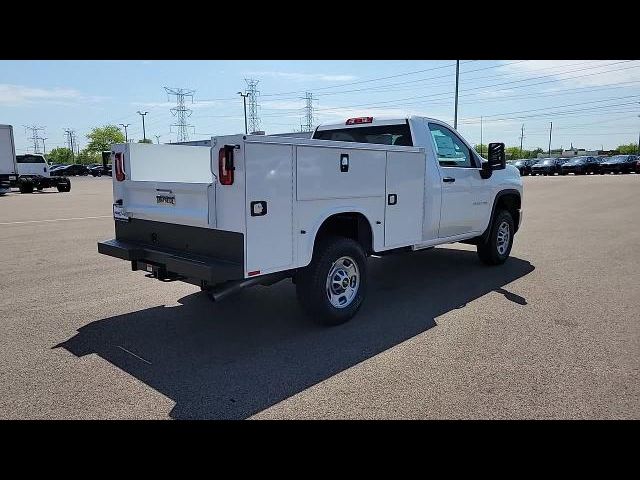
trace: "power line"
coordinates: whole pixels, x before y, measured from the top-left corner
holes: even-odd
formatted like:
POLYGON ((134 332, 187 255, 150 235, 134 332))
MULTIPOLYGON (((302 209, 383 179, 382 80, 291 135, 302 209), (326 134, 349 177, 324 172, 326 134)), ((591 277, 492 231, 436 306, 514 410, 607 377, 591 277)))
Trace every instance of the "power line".
MULTIPOLYGON (((392 103, 396 105, 403 105, 398 103, 408 100, 412 100, 424 98, 430 98, 445 95, 451 95, 451 92, 438 93, 408 97, 393 100, 383 101, 365 104, 360 104, 320 109, 317 111, 326 111, 345 108, 363 107, 392 103)), ((517 85, 510 88, 525 88, 541 84, 550 83, 578 78, 588 77, 627 69, 640 67, 640 65, 633 65, 635 66, 626 67, 576 76, 554 79, 527 85, 517 85)), ((569 73, 567 72, 557 72, 553 74, 512 81, 489 85, 485 85, 462 90, 464 92, 479 90, 485 88, 508 85, 515 83, 524 82, 541 78, 558 75, 560 73, 569 73)), ((628 62, 627 60, 620 62, 615 62, 609 65, 628 62)), ((579 69, 584 70, 590 68, 601 68, 602 66, 579 69)), ((578 71, 574 69, 571 73, 578 71)), ((452 98, 450 96, 446 98, 452 98)))
POLYGON ((176 107, 172 107, 170 110, 173 116, 177 117, 177 123, 170 125, 178 128, 177 137, 177 142, 184 142, 189 140, 188 128, 196 128, 192 125, 188 124, 186 119, 191 116, 192 110, 185 106, 185 97, 190 97, 193 104, 193 95, 195 94, 195 90, 179 88, 172 88, 164 86, 168 96, 173 95, 176 97, 176 107))

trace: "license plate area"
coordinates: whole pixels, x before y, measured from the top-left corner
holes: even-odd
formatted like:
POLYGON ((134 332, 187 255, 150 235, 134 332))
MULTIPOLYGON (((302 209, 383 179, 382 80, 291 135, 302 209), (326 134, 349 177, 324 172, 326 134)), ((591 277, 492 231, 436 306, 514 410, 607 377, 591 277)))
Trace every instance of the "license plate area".
POLYGON ((130 219, 123 206, 115 204, 113 204, 113 218, 118 221, 123 221, 128 222, 130 219))

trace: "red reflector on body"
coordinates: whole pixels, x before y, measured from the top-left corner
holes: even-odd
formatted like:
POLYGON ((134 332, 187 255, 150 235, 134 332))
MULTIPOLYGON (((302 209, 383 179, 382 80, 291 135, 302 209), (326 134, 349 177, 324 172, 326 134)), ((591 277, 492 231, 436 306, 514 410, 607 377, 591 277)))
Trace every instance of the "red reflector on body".
POLYGON ((123 153, 115 153, 115 158, 116 180, 119 181, 123 181, 125 178, 124 170, 124 166, 123 153))
POLYGON ((260 274, 260 271, 258 270, 256 271, 248 272, 248 276, 254 276, 260 274))
POLYGON ((373 119, 373 117, 358 117, 356 118, 351 118, 346 121, 346 125, 352 125, 359 124, 372 123, 373 119))
POLYGON ((222 185, 232 185, 234 181, 234 171, 233 146, 226 145, 219 149, 219 180, 222 185))

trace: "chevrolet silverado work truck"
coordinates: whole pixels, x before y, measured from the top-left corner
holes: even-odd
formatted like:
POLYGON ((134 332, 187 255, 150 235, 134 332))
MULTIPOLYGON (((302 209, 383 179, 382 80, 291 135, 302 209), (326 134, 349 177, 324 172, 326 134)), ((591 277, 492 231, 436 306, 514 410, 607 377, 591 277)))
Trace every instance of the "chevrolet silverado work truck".
POLYGON ((313 319, 330 326, 350 320, 362 304, 367 290, 367 256, 419 250, 453 242, 476 244, 480 261, 490 265, 500 265, 509 257, 514 237, 522 221, 522 183, 517 168, 505 164, 504 143, 490 143, 487 162, 450 126, 436 119, 415 116, 396 119, 352 118, 341 123, 317 126, 310 139, 256 135, 235 135, 212 137, 211 147, 143 144, 115 144, 112 149, 115 238, 98 243, 98 252, 129 261, 133 270, 142 270, 161 281, 185 281, 198 286, 216 301, 240 289, 255 284, 269 285, 289 277, 295 283, 300 303, 313 319))

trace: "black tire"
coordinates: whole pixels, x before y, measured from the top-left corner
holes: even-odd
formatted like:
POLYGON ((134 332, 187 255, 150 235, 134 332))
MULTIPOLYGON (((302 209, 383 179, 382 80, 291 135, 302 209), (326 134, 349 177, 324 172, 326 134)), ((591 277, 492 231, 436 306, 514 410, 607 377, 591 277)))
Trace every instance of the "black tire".
POLYGON ((367 286, 366 263, 366 255, 361 245, 352 239, 332 236, 321 241, 314 250, 313 258, 310 264, 299 272, 296 281, 297 298, 303 308, 315 322, 326 326, 333 326, 345 323, 353 317, 361 306, 365 296, 367 286), (358 287, 353 298, 347 306, 339 308, 333 305, 329 299, 326 286, 329 274, 334 265, 342 257, 352 258, 358 270, 358 287))
POLYGON ((57 187, 58 192, 69 192, 71 188, 71 183, 69 182, 64 184, 62 183, 58 184, 57 187))
POLYGON ((504 263, 509 256, 513 243, 515 228, 513 218, 507 210, 501 210, 496 213, 493 219, 490 232, 486 242, 477 245, 477 252, 479 257, 482 262, 488 265, 499 265, 504 263), (498 231, 503 222, 507 222, 509 229, 509 238, 506 250, 501 254, 498 248, 498 231))
POLYGON ((28 181, 21 181, 19 185, 19 189, 20 193, 26 194, 29 193, 33 193, 34 187, 33 183, 32 183, 28 181))

